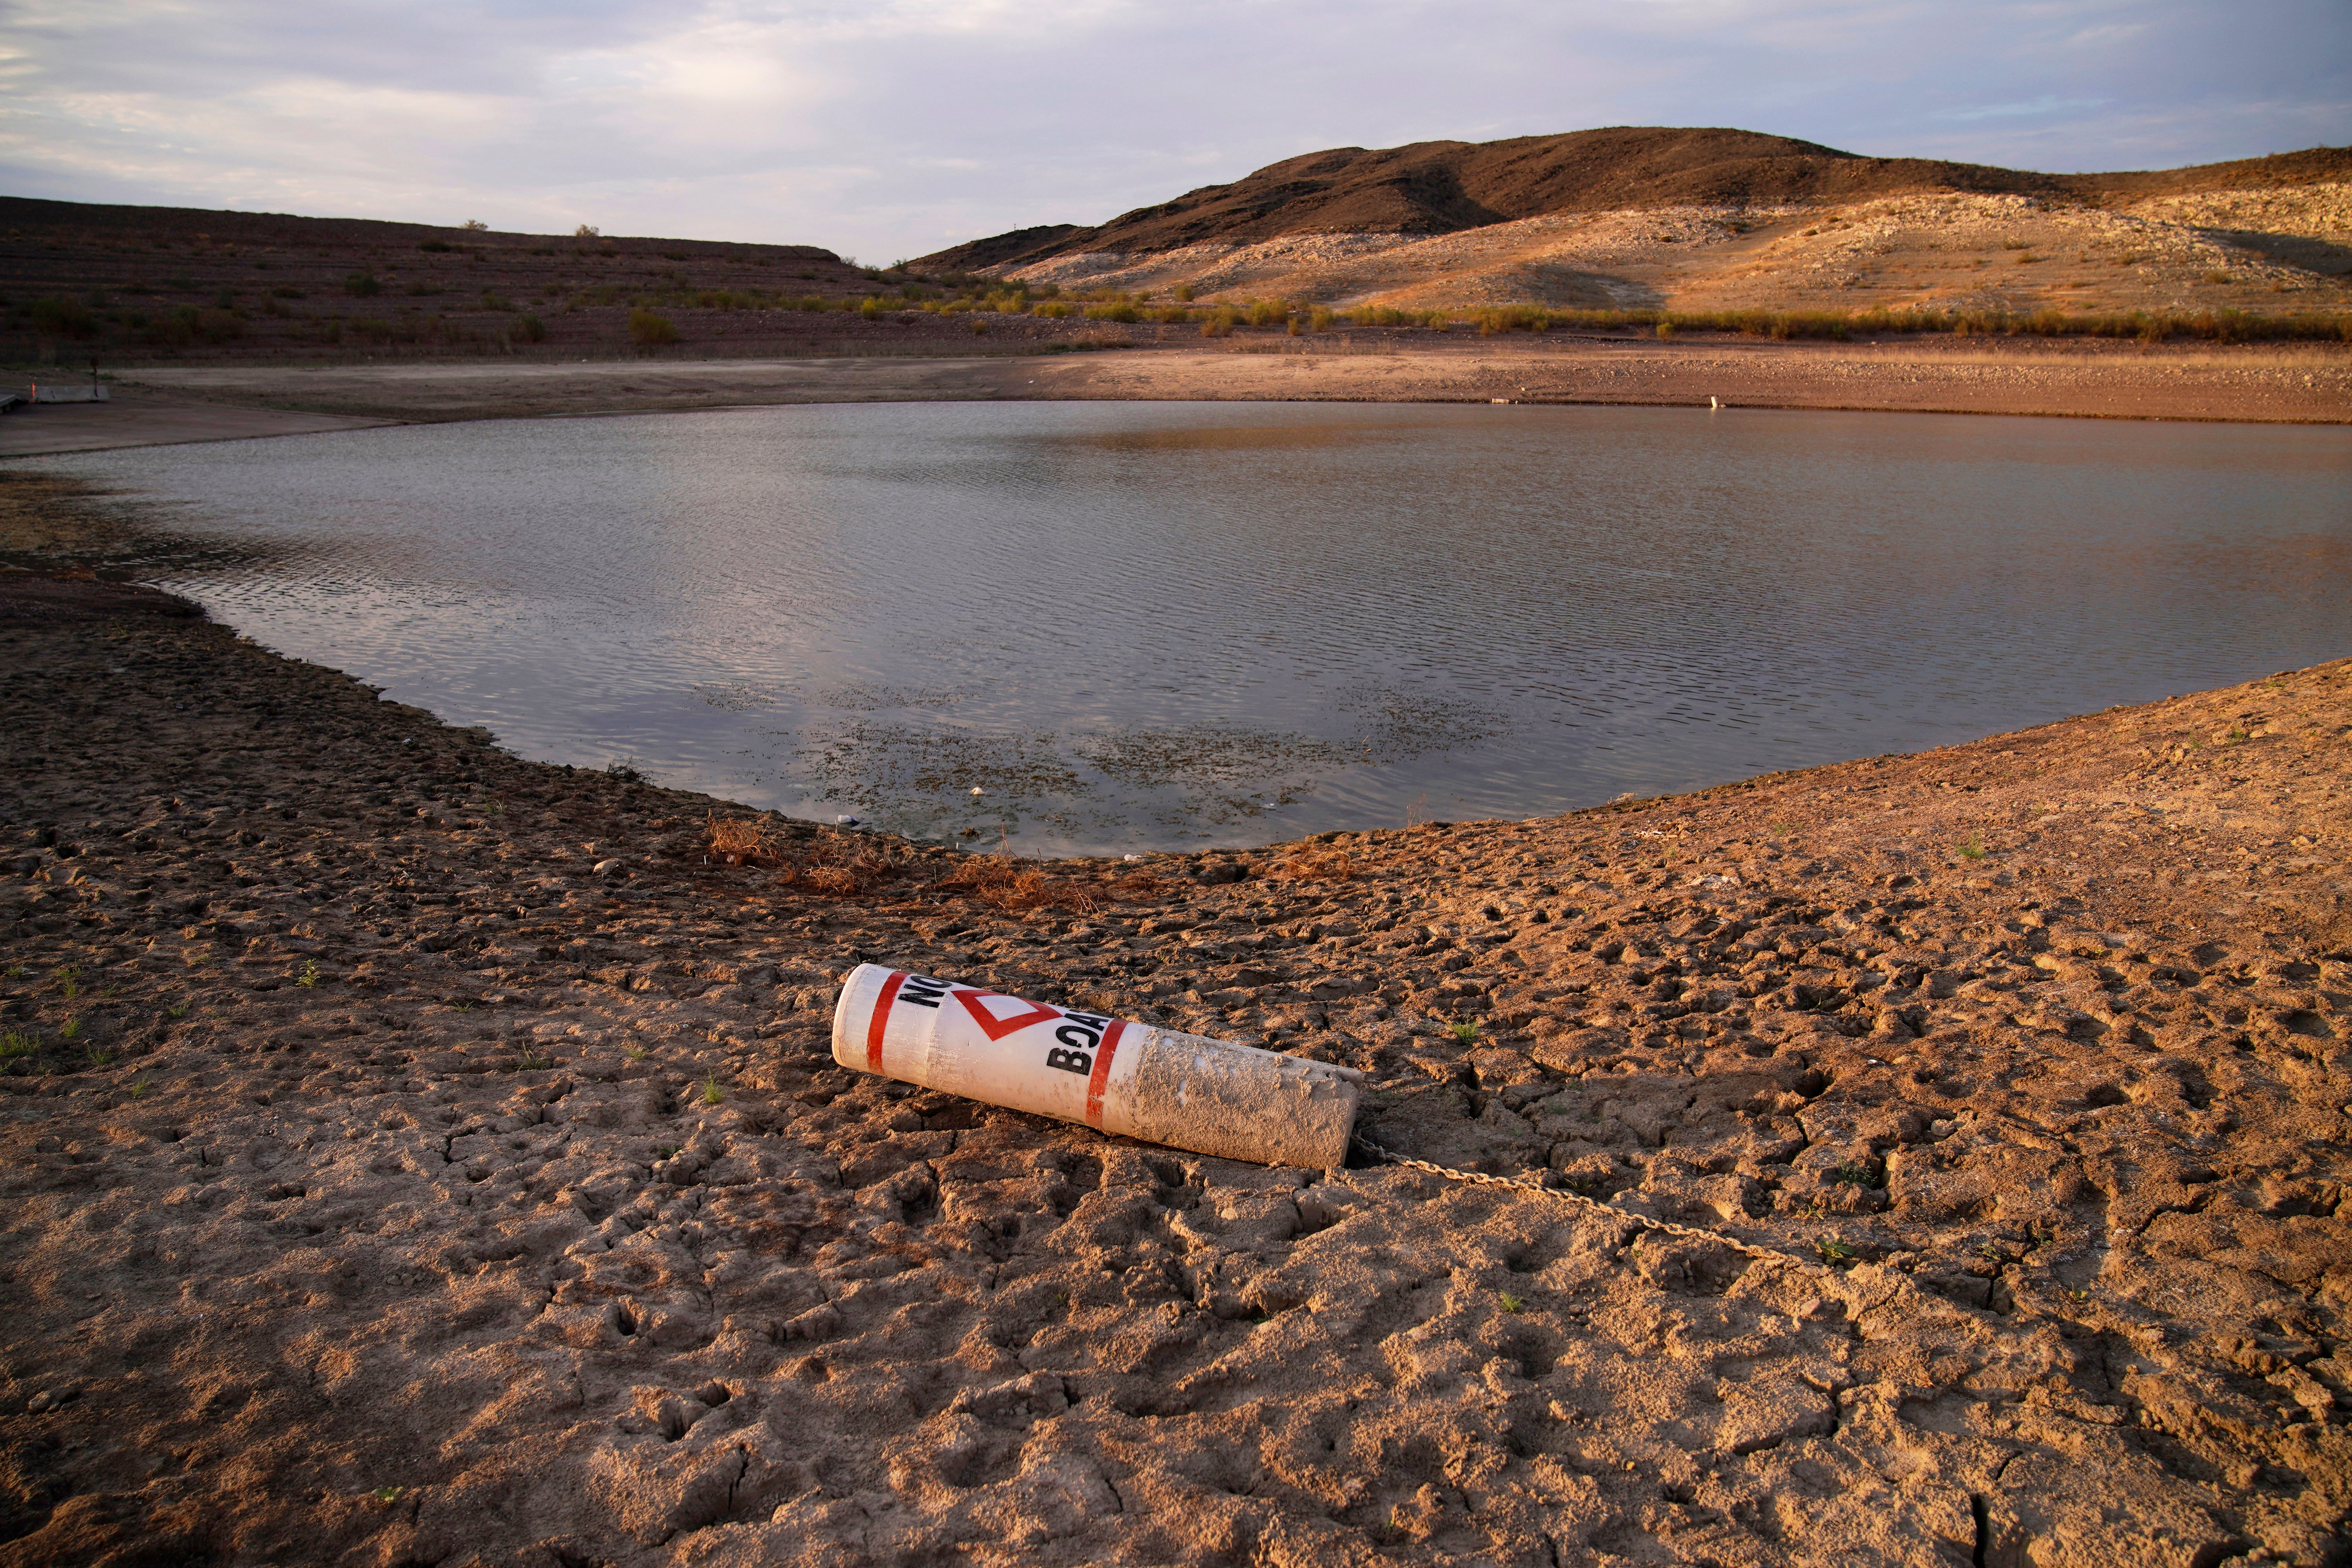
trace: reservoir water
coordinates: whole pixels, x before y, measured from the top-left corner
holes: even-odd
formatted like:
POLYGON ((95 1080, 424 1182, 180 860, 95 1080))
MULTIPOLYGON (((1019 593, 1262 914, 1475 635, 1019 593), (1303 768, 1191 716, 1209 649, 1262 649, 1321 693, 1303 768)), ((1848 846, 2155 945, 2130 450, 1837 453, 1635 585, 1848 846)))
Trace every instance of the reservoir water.
POLYGON ((419 426, 74 456, 27 465, 86 477, 139 498, 148 520, 215 549, 160 558, 152 575, 271 647, 341 668, 534 758, 644 773, 764 806, 1031 854, 1267 842, 1328 828, 1545 813, 1857 755, 1918 749, 2352 654, 2352 430, 1892 415, 1468 406, 1094 403, 824 405, 419 426))

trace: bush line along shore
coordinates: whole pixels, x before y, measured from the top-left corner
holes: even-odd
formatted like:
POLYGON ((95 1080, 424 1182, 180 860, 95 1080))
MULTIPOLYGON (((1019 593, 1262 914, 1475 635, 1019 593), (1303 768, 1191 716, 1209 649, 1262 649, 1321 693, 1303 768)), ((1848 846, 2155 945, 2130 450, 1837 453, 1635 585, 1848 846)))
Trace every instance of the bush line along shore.
MULTIPOLYGON (((712 316, 838 313, 866 322, 919 327, 928 316, 959 322, 973 339, 1011 320, 1108 327, 1142 324, 1194 329, 1204 338, 1228 338, 1238 329, 1272 329, 1290 338, 1378 328, 1412 343, 1416 334, 1575 331, 1727 334, 1754 339, 1846 341, 1857 336, 2117 339, 2147 343, 2352 342, 2352 312, 2265 313, 2237 309, 2094 310, 1908 308, 1685 310, 1556 308, 1529 305, 1337 308, 1278 297, 1204 305, 1151 300, 1150 294, 1105 288, 1063 294, 1057 286, 959 279, 943 287, 908 278, 889 293, 793 294, 751 289, 608 287, 579 292, 561 308, 619 317, 624 337, 605 349, 660 350, 689 339, 709 348, 712 316), (677 317, 689 311, 701 324, 682 333, 677 317)), ((56 293, 32 298, 1 321, 15 335, 0 337, 0 358, 30 367, 74 363, 77 354, 119 360, 240 344, 251 325, 232 292, 210 307, 186 303, 102 313, 84 297, 56 293)), ((486 289, 479 308, 510 314, 482 326, 441 311, 412 317, 329 311, 271 346, 276 353, 401 347, 433 353, 531 354, 551 342, 549 321, 486 289)), ((373 272, 348 278, 345 290, 364 298, 383 291, 373 272)), ((1125 346, 1123 337, 1055 341, 1054 346, 1125 346)), ((794 326, 773 326, 764 335, 800 336, 794 326)), ((273 295, 263 314, 286 313, 273 295)))
POLYGON ((2287 1563, 2336 1562, 2352 1493, 2347 1215, 2352 944, 2345 896, 2352 664, 2339 663, 1912 756, 1874 758, 1526 823, 1423 824, 1241 853, 1013 865, 783 820, 636 779, 527 763, 332 671, 277 657, 161 595, 67 572, 89 527, 24 491, 0 597, 12 763, 0 788, 0 1125, 9 1316, 0 1404, 0 1564, 253 1561, 898 1563, 2287 1563), (1400 1153, 1537 1182, 1805 1259, 1787 1268, 1555 1201, 1393 1167, 1270 1171, 1137 1145, 841 1070, 826 1053, 833 985, 866 958, 1348 1063, 1370 1078, 1363 1131, 1400 1153))

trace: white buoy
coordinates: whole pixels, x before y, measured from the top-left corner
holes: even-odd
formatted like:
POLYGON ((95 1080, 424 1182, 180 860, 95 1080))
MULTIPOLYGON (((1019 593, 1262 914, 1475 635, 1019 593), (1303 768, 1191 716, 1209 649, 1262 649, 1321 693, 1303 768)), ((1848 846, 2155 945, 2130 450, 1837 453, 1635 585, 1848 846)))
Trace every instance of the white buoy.
POLYGON ((844 1067, 1191 1152, 1273 1165, 1329 1170, 1344 1164, 1363 1075, 1353 1069, 1096 1014, 1045 1005, 870 963, 856 967, 844 984, 834 1018, 833 1058, 844 1067))

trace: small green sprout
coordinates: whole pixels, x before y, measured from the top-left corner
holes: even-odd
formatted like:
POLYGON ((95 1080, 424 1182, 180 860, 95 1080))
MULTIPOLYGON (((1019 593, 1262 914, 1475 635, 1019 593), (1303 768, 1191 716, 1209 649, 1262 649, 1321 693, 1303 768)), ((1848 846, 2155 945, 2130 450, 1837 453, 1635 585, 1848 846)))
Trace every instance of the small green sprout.
POLYGON ((93 1068, 101 1068, 110 1066, 114 1058, 111 1053, 94 1045, 85 1048, 85 1057, 93 1068))
POLYGON ((9 1060, 36 1054, 38 1048, 37 1039, 26 1030, 9 1030, 0 1036, 0 1060, 9 1060))
POLYGON ((683 1146, 679 1145, 662 1145, 656 1147, 657 1160, 667 1160, 677 1154, 683 1146))
POLYGON ((1502 1292, 1499 1297, 1500 1305, 1506 1313, 1517 1315, 1522 1311, 1526 1304, 1524 1300, 1507 1292, 1502 1292))
POLYGON ((27 972, 21 963, 12 963, 6 966, 5 973, 6 978, 13 980, 22 979, 26 976, 27 972))
POLYGON ((378 1502, 388 1505, 396 1501, 403 1493, 403 1489, 397 1486, 386 1486, 373 1489, 371 1494, 378 1502))
POLYGON ((79 1037, 82 1028, 81 1020, 78 1017, 68 1017, 60 1029, 61 1037, 70 1041, 79 1037))
POLYGON ((320 984, 322 979, 317 961, 313 958, 305 960, 301 969, 296 977, 296 984, 306 988, 315 987, 320 984))
POLYGON ((1873 1189, 1884 1186, 1884 1177, 1865 1164, 1848 1163, 1836 1167, 1832 1173, 1832 1180, 1838 1184, 1873 1189))
POLYGON ((175 1020, 184 1019, 188 1014, 190 1009, 187 1004, 170 1005, 167 1008, 168 1016, 175 1020))
POLYGON ((1478 1021, 1471 1020, 1451 1024, 1445 1026, 1459 1044, 1468 1045, 1475 1043, 1479 1037, 1480 1026, 1478 1021))
POLYGON ((549 1058, 538 1055, 531 1048, 525 1047, 518 1058, 519 1070, 536 1070, 544 1068, 551 1065, 549 1058))
POLYGON ((1822 1262, 1833 1267, 1852 1261, 1856 1256, 1853 1249, 1833 1237, 1824 1236, 1815 1240, 1814 1247, 1822 1262))
POLYGON ((625 1048, 625 1054, 631 1061, 643 1061, 648 1054, 646 1049, 643 1045, 632 1044, 625 1048))
POLYGON ((131 1085, 129 1090, 130 1098, 134 1101, 142 1099, 150 1085, 150 1080, 143 1075, 131 1085))
POLYGON ((79 993, 82 970, 75 966, 64 966, 53 972, 58 981, 61 994, 68 1000, 75 999, 79 993))
POLYGON ((1963 859, 1975 860, 1983 858, 1988 852, 1981 835, 1978 834, 1957 846, 1957 852, 1963 859))
POLYGON ((724 1091, 716 1079, 714 1072, 707 1075, 701 1089, 701 1102, 707 1106, 717 1106, 724 1100, 724 1091))

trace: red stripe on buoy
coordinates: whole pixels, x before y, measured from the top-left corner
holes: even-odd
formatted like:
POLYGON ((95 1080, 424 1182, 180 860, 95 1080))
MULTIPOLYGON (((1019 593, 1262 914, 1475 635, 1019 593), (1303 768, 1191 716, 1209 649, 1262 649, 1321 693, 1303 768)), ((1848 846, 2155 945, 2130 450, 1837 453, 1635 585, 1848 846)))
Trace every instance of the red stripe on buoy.
POLYGON ((885 982, 870 1016, 867 1046, 869 1070, 878 1074, 883 1071, 883 1049, 888 1013, 903 983, 908 977, 907 972, 893 972, 885 982))
POLYGON ((1089 1125, 1100 1131, 1103 1109, 1102 1101, 1117 1045, 1127 1025, 1126 1020, 1114 1020, 1109 1024, 1095 1058, 1088 1083, 1085 1119, 1089 1125))
POLYGON ((955 998, 971 1016, 992 1043, 1010 1034, 1039 1023, 1054 1021, 1066 1016, 1057 1009, 989 992, 962 987, 952 992, 955 998), (1005 1000, 1028 1008, 1028 1012, 1000 1017, 982 1005, 990 998, 1005 1000))

